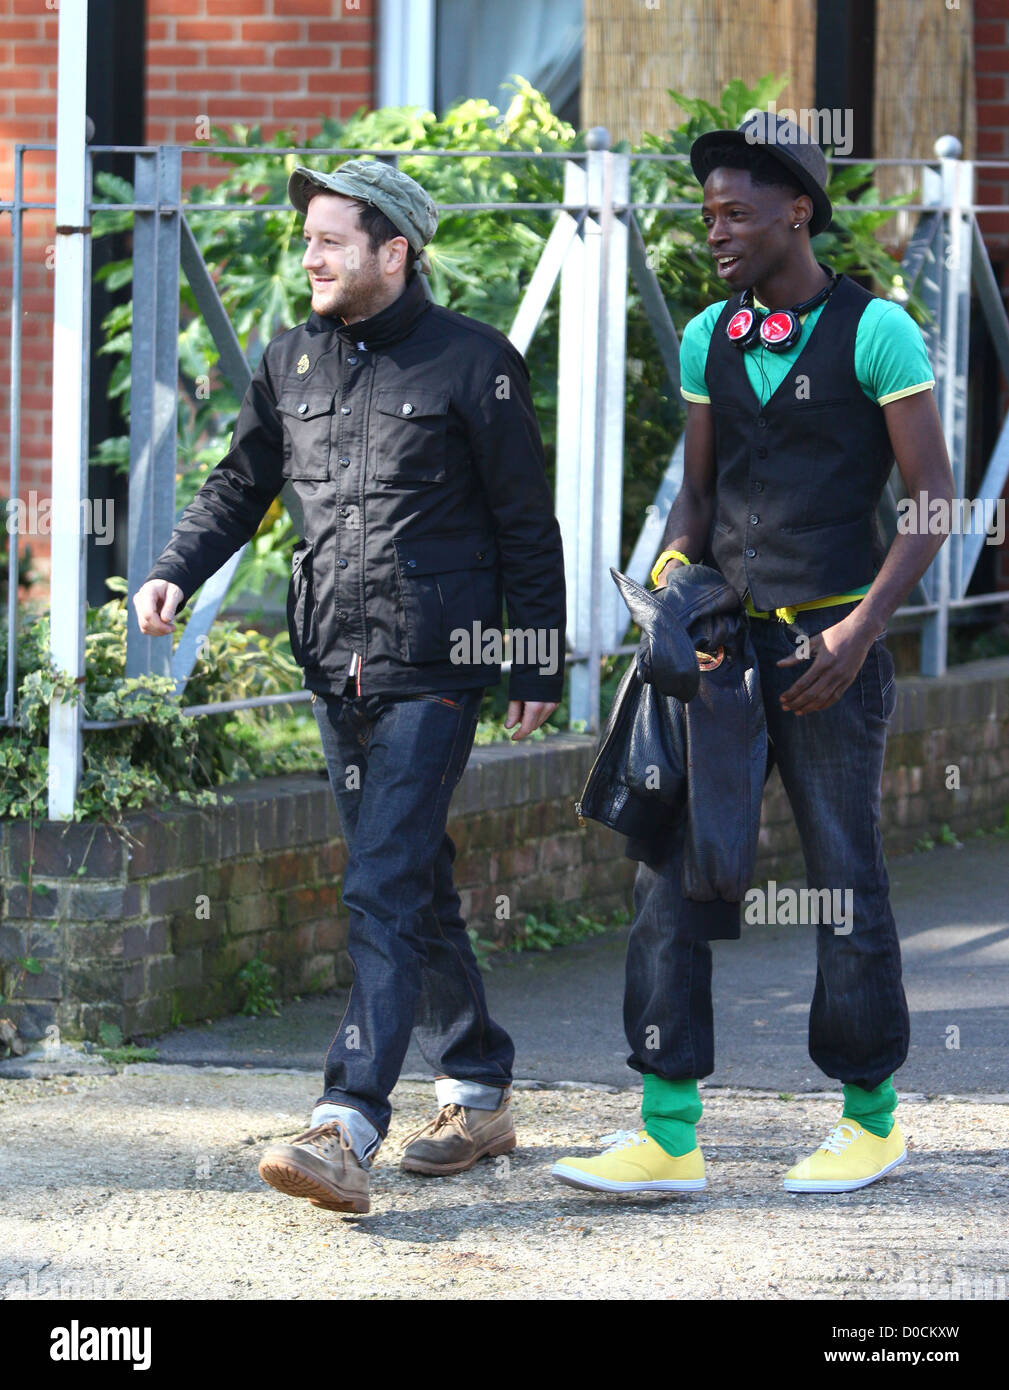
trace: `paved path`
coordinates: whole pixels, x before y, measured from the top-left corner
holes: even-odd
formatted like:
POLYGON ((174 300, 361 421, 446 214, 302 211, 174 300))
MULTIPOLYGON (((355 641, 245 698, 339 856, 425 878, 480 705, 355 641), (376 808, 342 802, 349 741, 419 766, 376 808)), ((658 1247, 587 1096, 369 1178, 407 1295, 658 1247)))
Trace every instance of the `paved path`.
MULTIPOLYGON (((893 907, 901 935, 906 988, 912 1017, 912 1051, 898 1078, 899 1089, 928 1095, 1009 1092, 1009 840, 990 838, 889 860, 893 907)), ((621 1018, 624 933, 545 953, 526 953, 496 966, 485 978, 492 1012, 511 1032, 517 1045, 516 1076, 544 1081, 575 1080, 626 1086, 639 1082, 627 1065, 621 1018)), ((826 1082, 809 1060, 806 1045, 808 1013, 815 972, 813 927, 744 927, 741 941, 715 943, 716 1070, 707 1083, 796 1093, 820 1090, 826 1082)), ((169 1033, 156 1042, 163 1061, 318 1068, 344 1008, 342 993, 283 1006, 281 1018, 233 1018, 169 1033)), ((404 1067, 407 1076, 428 1075, 428 1068, 414 1046, 404 1067)))

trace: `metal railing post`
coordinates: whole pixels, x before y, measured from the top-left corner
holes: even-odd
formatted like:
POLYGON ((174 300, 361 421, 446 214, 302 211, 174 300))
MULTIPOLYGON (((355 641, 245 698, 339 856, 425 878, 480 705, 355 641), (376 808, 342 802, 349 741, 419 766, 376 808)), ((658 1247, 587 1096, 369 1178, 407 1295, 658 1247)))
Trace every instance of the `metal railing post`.
MULTIPOLYGON (((970 306, 971 247, 970 221, 964 206, 972 203, 972 165, 960 160, 962 146, 955 136, 945 135, 935 142, 935 151, 941 161, 940 174, 944 212, 945 235, 938 269, 941 283, 941 323, 938 344, 938 367, 941 389, 938 402, 954 480, 954 499, 965 497, 966 383, 970 306)), ((925 619, 922 633, 921 674, 937 677, 946 671, 950 601, 961 598, 960 587, 962 537, 955 527, 933 562, 932 600, 938 608, 925 619)))
MULTIPOLYGON (((154 205, 154 212, 134 212, 129 501, 128 512, 128 593, 135 594, 170 536, 175 521, 180 249, 181 152, 178 146, 163 146, 152 152, 136 154, 135 195, 137 203, 154 205)), ((149 673, 170 675, 173 635, 151 636, 142 634, 131 612, 127 629, 126 676, 135 677, 149 673)))
MULTIPOLYGON (((86 553, 82 508, 87 502, 87 461, 90 237, 86 115, 87 0, 66 0, 59 12, 52 397, 52 496, 54 523, 51 531, 50 654, 53 664, 80 685, 84 677, 84 625, 86 553)), ((82 693, 72 701, 51 700, 49 711, 48 779, 48 816, 53 820, 72 819, 82 760, 82 693)))

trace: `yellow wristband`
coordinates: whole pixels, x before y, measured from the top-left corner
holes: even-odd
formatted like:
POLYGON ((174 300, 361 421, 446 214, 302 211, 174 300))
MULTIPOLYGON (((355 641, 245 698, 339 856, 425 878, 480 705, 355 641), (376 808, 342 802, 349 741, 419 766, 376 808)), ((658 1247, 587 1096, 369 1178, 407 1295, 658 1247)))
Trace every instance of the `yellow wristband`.
POLYGON ((691 563, 687 557, 681 552, 671 549, 667 549, 662 552, 655 564, 651 572, 651 581, 654 587, 656 584, 660 573, 670 559, 676 559, 689 566, 691 563))

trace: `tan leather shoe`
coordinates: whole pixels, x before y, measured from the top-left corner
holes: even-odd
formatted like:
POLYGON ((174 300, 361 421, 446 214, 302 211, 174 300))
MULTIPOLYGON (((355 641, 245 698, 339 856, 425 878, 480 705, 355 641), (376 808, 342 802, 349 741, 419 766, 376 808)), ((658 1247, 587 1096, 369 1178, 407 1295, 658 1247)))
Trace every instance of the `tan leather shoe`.
POLYGON ((468 1170, 483 1156, 497 1156, 513 1150, 517 1143, 510 1112, 510 1096, 506 1096, 496 1110, 490 1111, 453 1104, 442 1106, 435 1118, 405 1139, 401 1166, 403 1170, 430 1175, 448 1175, 468 1170))
POLYGON ((310 1199, 312 1204, 334 1211, 365 1213, 369 1211, 369 1172, 361 1166, 352 1148, 349 1136, 340 1121, 331 1121, 307 1130, 289 1142, 272 1145, 262 1155, 258 1167, 259 1177, 274 1188, 288 1195, 310 1199))

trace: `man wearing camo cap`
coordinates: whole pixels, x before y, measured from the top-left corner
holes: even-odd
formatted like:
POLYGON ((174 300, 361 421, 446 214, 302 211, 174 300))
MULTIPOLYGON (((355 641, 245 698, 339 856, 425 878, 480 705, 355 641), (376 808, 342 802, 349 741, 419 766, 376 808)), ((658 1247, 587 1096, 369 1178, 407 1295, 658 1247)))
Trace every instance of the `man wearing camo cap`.
POLYGON ((261 1178, 280 1191, 334 1211, 368 1211, 370 1164, 388 1130, 390 1103, 412 1032, 436 1076, 437 1115, 406 1144, 401 1166, 430 1176, 457 1173, 516 1146, 509 1106, 513 1044, 490 1015, 453 877, 454 843, 446 831, 449 802, 472 749, 484 689, 501 681, 503 600, 512 633, 533 634, 520 650, 512 644, 506 725, 524 739, 555 711, 563 690, 566 613, 563 553, 524 359, 495 328, 433 304, 417 271, 431 273, 426 249, 439 220, 433 201, 416 181, 384 162, 355 158, 328 174, 299 165, 289 177, 289 200, 305 216, 303 265, 311 284, 311 315, 269 343, 242 404, 231 448, 185 511, 134 603, 144 633, 169 633, 177 610, 256 530, 275 496, 289 482, 303 511, 303 538, 294 551, 287 614, 293 654, 305 672, 349 857, 342 883, 354 980, 326 1059, 323 1088, 304 1133, 263 1153, 261 1178))

